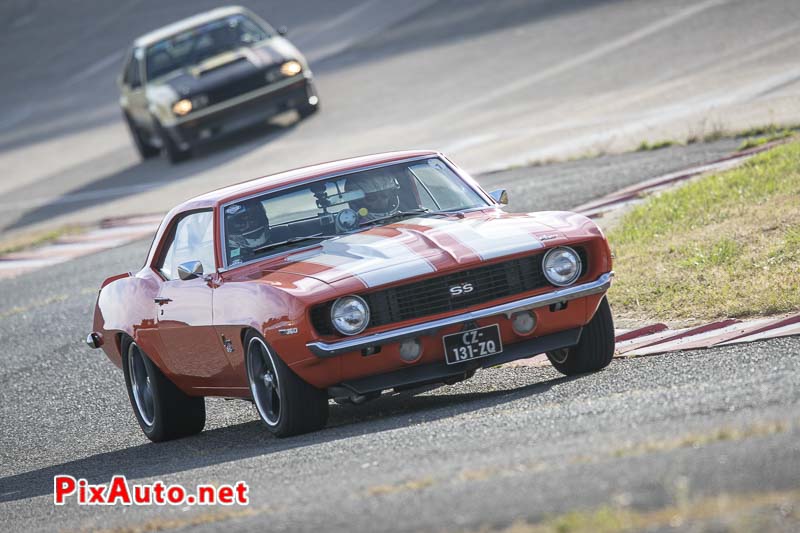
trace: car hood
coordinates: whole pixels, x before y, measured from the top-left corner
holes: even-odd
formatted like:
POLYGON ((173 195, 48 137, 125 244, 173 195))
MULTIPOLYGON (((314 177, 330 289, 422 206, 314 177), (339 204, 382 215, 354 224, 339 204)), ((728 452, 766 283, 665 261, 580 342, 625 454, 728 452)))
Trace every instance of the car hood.
MULTIPOLYGON (((289 59, 293 59, 295 49, 283 39, 274 38, 251 47, 244 47, 224 52, 209 58, 200 63, 171 73, 154 81, 155 84, 168 85, 181 97, 189 97, 210 92, 219 87, 249 82, 252 76, 264 73, 289 59)), ((260 80, 261 85, 266 80, 260 80)))
POLYGON ((367 288, 371 288, 446 271, 458 270, 487 261, 532 251, 582 236, 595 236, 599 232, 591 221, 580 215, 554 212, 528 215, 512 215, 498 211, 470 213, 465 218, 432 216, 415 218, 324 241, 319 246, 287 255, 279 262, 266 265, 264 270, 314 278, 330 285, 346 283, 350 286, 355 283, 367 288))

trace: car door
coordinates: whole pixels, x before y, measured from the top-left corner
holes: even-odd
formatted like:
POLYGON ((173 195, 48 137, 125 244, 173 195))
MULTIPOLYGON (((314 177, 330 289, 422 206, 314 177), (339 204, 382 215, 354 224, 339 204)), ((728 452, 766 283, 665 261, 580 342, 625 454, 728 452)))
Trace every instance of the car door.
POLYGON ((171 242, 163 248, 162 259, 156 264, 163 280, 155 300, 158 333, 164 348, 163 359, 170 372, 185 379, 190 387, 208 387, 220 383, 224 384, 230 378, 231 368, 213 324, 213 302, 216 274, 214 255, 213 222, 212 210, 193 212, 185 215, 173 223, 170 233, 171 242), (202 265, 202 273, 190 279, 181 279, 178 270, 179 265, 196 261, 202 265))

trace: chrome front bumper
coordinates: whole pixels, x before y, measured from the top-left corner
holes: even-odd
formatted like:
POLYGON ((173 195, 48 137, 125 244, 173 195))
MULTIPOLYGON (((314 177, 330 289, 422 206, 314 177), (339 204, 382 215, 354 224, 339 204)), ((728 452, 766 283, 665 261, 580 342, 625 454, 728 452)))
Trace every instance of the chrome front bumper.
POLYGON ((379 333, 331 342, 315 341, 306 345, 313 354, 322 358, 332 357, 345 353, 401 341, 405 339, 434 334, 445 327, 491 316, 503 314, 510 318, 513 313, 547 306, 605 292, 610 286, 614 274, 613 271, 602 275, 595 281, 556 290, 543 294, 431 321, 379 333))

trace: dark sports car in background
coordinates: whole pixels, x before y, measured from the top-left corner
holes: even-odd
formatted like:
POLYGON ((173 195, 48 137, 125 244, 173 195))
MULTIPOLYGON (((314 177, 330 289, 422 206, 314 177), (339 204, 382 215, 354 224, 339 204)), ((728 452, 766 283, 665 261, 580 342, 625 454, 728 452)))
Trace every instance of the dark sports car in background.
POLYGON ((190 157, 193 146, 229 132, 262 122, 281 112, 294 109, 304 118, 315 112, 319 104, 310 69, 303 55, 283 36, 286 30, 277 30, 251 12, 241 7, 225 7, 199 14, 161 28, 137 38, 126 57, 123 73, 119 79, 121 107, 135 145, 143 159, 156 156, 163 150, 172 163, 190 157))

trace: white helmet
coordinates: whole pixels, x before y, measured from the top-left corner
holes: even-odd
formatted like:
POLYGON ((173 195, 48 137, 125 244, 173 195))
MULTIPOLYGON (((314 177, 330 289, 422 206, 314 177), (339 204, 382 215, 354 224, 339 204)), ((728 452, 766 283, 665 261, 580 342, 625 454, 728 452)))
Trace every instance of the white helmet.
POLYGON ((389 216, 399 211, 400 207, 399 191, 400 186, 396 178, 384 174, 362 173, 348 178, 345 187, 346 191, 360 190, 364 192, 364 198, 350 202, 350 206, 366 219, 374 219, 389 216))

